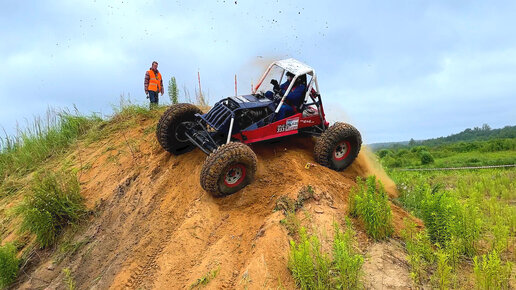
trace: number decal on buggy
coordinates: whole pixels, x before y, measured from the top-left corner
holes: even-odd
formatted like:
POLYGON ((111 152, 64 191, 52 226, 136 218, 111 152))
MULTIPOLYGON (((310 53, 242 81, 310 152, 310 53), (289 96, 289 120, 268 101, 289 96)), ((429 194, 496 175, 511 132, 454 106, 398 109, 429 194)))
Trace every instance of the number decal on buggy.
POLYGON ((286 124, 278 125, 277 129, 277 133, 294 130, 298 129, 299 119, 300 118, 295 118, 297 119, 290 119, 286 121, 286 124))

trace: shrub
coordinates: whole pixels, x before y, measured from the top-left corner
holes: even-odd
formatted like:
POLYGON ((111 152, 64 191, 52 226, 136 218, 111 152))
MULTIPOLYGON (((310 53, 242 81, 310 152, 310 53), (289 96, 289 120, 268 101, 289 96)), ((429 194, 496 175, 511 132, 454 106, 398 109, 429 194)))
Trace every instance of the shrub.
POLYGON ((357 186, 355 186, 350 194, 350 211, 351 215, 357 217, 363 221, 367 232, 369 236, 376 240, 384 239, 391 236, 393 232, 392 219, 392 214, 387 195, 383 186, 379 180, 377 183, 376 176, 369 176, 366 181, 359 178, 357 186))
POLYGON ((423 165, 433 163, 434 161, 434 159, 432 155, 428 151, 424 151, 422 152, 421 153, 421 162, 423 165))
POLYGON ((308 236, 305 228, 301 228, 299 244, 291 240, 291 248, 288 265, 296 283, 301 289, 339 289, 360 288, 361 268, 364 260, 362 256, 356 253, 353 249, 352 245, 354 242, 354 233, 349 223, 344 232, 341 232, 338 225, 334 224, 335 235, 333 245, 333 259, 323 252, 320 242, 316 235, 308 236))
POLYGON ((414 146, 416 147, 412 147, 410 151, 413 153, 418 153, 423 151, 427 151, 427 147, 425 146, 414 146))
POLYGON ((58 173, 54 173, 36 174, 32 187, 32 192, 27 196, 22 204, 18 209, 23 218, 22 227, 22 231, 29 231, 35 234, 37 241, 41 247, 46 247, 54 244, 58 236, 65 227, 69 225, 76 225, 86 213, 86 211, 80 191, 79 183, 75 174, 62 172, 58 173))
POLYGON ((453 279, 452 268, 450 265, 450 259, 449 254, 442 249, 440 247, 436 253, 437 267, 433 277, 434 282, 439 289, 450 289, 451 284, 453 279))
POLYGON ((352 247, 353 243, 354 232, 348 220, 348 224, 345 231, 341 232, 338 225, 334 223, 334 235, 333 254, 334 266, 337 271, 336 281, 335 281, 337 289, 355 289, 359 288, 361 275, 362 275, 361 268, 364 262, 363 256, 356 254, 352 247))
POLYGON ((19 265, 19 261, 16 257, 16 249, 14 245, 10 244, 5 245, 0 247, 0 289, 6 287, 12 283, 15 279, 17 275, 19 265))
POLYGON ((502 262, 499 255, 496 251, 493 251, 487 255, 488 256, 484 255, 480 258, 477 256, 474 257, 474 270, 475 280, 477 288, 484 289, 509 289, 512 270, 512 263, 508 262, 502 262))
POLYGON ((397 151, 396 156, 401 157, 408 154, 410 152, 406 149, 401 149, 397 151))
POLYGON ((428 230, 429 235, 432 242, 442 245, 446 245, 451 238, 453 229, 453 222, 457 215, 457 210, 458 204, 457 200, 445 192, 439 191, 439 187, 435 186, 430 194, 426 195, 422 205, 422 217, 428 230))
POLYGON ((389 155, 392 155, 393 154, 391 150, 385 149, 381 149, 383 150, 378 151, 378 153, 377 153, 379 157, 379 158, 383 158, 389 155))
MULTIPOLYGON (((299 244, 292 240, 290 243, 290 253, 288 266, 298 286, 302 289, 315 289, 319 279, 316 275, 315 263, 313 257, 313 247, 311 242, 306 233, 306 230, 303 226, 300 231, 300 239, 299 244)), ((314 236, 312 240, 318 238, 314 236)))
POLYGON ((435 257, 431 243, 426 230, 418 231, 414 222, 407 219, 404 221, 405 227, 402 231, 402 236, 405 242, 408 255, 408 259, 411 269, 410 271, 411 277, 416 284, 422 285, 432 264, 434 263, 435 257))

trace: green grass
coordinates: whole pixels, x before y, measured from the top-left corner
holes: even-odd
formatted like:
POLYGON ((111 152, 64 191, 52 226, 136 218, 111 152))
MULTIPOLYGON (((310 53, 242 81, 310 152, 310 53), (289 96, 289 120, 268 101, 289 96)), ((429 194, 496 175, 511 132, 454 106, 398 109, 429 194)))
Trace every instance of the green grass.
POLYGON ((405 227, 402 232, 402 236, 404 240, 408 254, 408 261, 411 268, 410 271, 411 277, 417 285, 423 285, 429 278, 430 274, 430 270, 435 260, 435 256, 433 248, 426 230, 418 231, 415 224, 407 219, 405 221, 405 227))
POLYGON ((474 269, 475 281, 478 289, 510 289, 510 279, 511 279, 513 263, 509 262, 503 262, 500 258, 499 254, 495 251, 488 254, 478 257, 474 257, 474 269))
POLYGON ((190 289, 199 288, 201 288, 205 286, 211 281, 216 278, 218 274, 220 271, 220 266, 215 269, 210 271, 202 277, 197 279, 196 282, 195 282, 190 285, 190 289))
POLYGON ((359 178, 357 182, 357 186, 352 189, 350 195, 350 214, 358 218, 363 221, 367 234, 372 238, 376 240, 381 240, 389 237, 393 234, 392 218, 392 214, 387 194, 383 186, 379 180, 377 181, 375 176, 370 176, 365 181, 359 178))
POLYGON ((497 165, 516 164, 516 139, 499 139, 469 142, 461 142, 429 147, 425 146, 406 146, 394 149, 382 149, 376 152, 381 164, 388 168, 432 168, 463 167, 497 165))
POLYGON ((16 257, 16 247, 11 244, 5 244, 4 246, 0 246, 0 289, 4 288, 11 284, 16 278, 18 270, 19 265, 19 261, 16 257))
POLYGON ((321 242, 316 235, 308 235, 304 226, 299 231, 299 242, 291 241, 290 252, 288 266, 296 282, 296 285, 302 289, 352 289, 361 287, 362 266, 364 261, 363 256, 356 253, 353 247, 354 241, 354 233, 348 220, 346 228, 343 233, 335 222, 334 227, 334 236, 332 256, 322 250, 321 242))
POLYGON ((17 210, 23 218, 22 226, 21 227, 22 231, 28 231, 36 235, 37 241, 41 247, 45 247, 53 245, 56 241, 60 233, 69 225, 76 225, 86 214, 86 209, 83 203, 83 199, 80 193, 80 188, 76 174, 60 172, 61 173, 46 173, 38 174, 35 178, 31 189, 31 193, 26 196, 24 202, 17 210))
POLYGON ((64 268, 62 271, 64 275, 63 280, 68 290, 72 290, 76 289, 76 283, 69 268, 64 268))
POLYGON ((468 269, 475 272, 475 283, 479 289, 499 289, 503 283, 492 277, 504 277, 505 270, 516 261, 515 245, 516 239, 516 169, 490 169, 482 170, 431 172, 407 172, 391 171, 390 175, 396 183, 400 192, 398 201, 408 210, 424 221, 426 229, 417 235, 416 239, 405 239, 414 280, 421 284, 428 281, 431 275, 434 287, 461 287, 454 277, 461 276, 459 272, 468 269), (471 262, 472 258, 476 260, 474 268, 471 262))
POLYGON ((99 117, 95 115, 88 117, 79 115, 77 112, 73 114, 67 111, 56 112, 54 111, 48 111, 45 119, 37 118, 15 137, 10 137, 0 138, 0 181, 4 180, 9 176, 13 175, 18 176, 26 174, 38 168, 47 159, 62 153, 80 136, 84 134, 91 128, 101 121, 99 117))

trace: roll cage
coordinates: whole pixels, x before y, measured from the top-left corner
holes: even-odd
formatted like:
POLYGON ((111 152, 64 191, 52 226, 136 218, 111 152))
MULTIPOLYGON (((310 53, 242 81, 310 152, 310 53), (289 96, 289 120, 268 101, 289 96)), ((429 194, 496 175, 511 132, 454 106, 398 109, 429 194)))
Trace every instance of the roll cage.
POLYGON ((303 75, 307 75, 311 76, 310 82, 307 84, 306 94, 305 92, 304 100, 307 100, 307 98, 312 92, 313 88, 315 84, 315 89, 318 94, 320 93, 316 75, 315 70, 311 67, 293 58, 288 58, 290 59, 281 60, 273 62, 264 73, 260 79, 257 85, 253 89, 253 94, 255 94, 261 86, 263 82, 267 77, 271 71, 275 67, 279 67, 282 71, 281 78, 278 83, 281 83, 283 76, 287 72, 293 73, 294 76, 283 96, 281 100, 275 110, 275 113, 278 113, 287 96, 292 89, 295 82, 299 77, 303 75))

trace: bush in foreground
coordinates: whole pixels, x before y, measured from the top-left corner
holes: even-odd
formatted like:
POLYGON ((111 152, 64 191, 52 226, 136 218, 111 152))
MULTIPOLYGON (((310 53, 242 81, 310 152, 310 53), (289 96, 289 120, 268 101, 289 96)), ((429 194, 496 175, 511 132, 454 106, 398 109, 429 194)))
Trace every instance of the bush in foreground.
POLYGON ((41 247, 46 247, 54 244, 57 238, 64 228, 69 225, 76 225, 86 213, 86 209, 83 203, 83 199, 80 193, 80 188, 79 183, 75 174, 62 172, 58 173, 47 173, 36 176, 32 187, 32 191, 25 199, 23 203, 18 210, 21 214, 23 218, 22 227, 22 231, 29 231, 35 234, 38 242, 41 247))
POLYGON ((19 264, 19 260, 16 257, 16 248, 11 244, 7 244, 3 246, 0 246, 0 290, 7 286, 11 284, 16 278, 19 264))
POLYGON ((383 186, 379 180, 378 183, 375 176, 369 176, 366 181, 359 178, 357 186, 353 188, 350 194, 350 203, 351 207, 350 212, 351 215, 357 217, 363 221, 368 235, 377 241, 391 236, 393 232, 392 218, 392 214, 387 195, 383 186))
POLYGON ((482 289, 510 289, 510 280, 513 266, 511 262, 503 262, 500 258, 499 254, 495 250, 487 255, 484 255, 480 258, 477 256, 474 257, 474 268, 475 280, 477 288, 482 289))
POLYGON ((360 280, 362 273, 361 269, 364 259, 361 255, 356 253, 352 245, 354 242, 354 232, 349 223, 344 232, 341 232, 337 224, 334 225, 333 260, 328 254, 323 252, 320 241, 316 235, 308 236, 305 228, 300 228, 300 238, 298 243, 291 241, 291 250, 288 264, 297 285, 302 289, 351 289, 360 287, 360 280))

